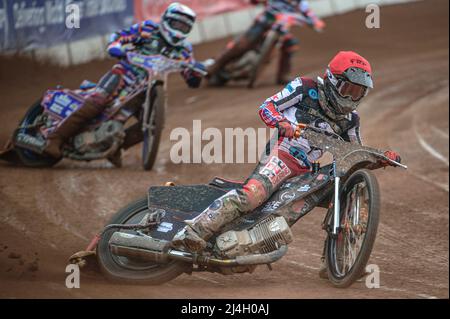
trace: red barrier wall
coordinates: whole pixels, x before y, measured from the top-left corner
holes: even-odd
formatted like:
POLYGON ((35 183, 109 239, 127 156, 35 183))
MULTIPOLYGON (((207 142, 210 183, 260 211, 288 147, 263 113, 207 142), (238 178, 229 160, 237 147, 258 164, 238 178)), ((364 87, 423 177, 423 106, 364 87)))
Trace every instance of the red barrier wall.
MULTIPOLYGON (((249 1, 245 0, 185 0, 179 2, 192 8, 198 15, 199 19, 209 16, 226 12, 239 10, 249 6, 249 1)), ((135 10, 135 17, 138 22, 147 19, 151 19, 157 21, 159 21, 162 14, 169 5, 175 1, 172 0, 134 0, 135 10)))

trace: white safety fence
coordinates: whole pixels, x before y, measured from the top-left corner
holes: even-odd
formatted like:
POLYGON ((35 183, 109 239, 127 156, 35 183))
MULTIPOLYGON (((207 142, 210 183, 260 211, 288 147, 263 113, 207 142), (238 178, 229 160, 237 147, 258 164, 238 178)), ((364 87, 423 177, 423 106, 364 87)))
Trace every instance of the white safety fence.
MULTIPOLYGON (((44 61, 63 66, 75 65, 88 62, 97 59, 102 59, 106 57, 106 48, 109 35, 104 35, 62 44, 46 48, 35 49, 24 53, 39 61, 44 61)), ((197 44, 223 38, 244 32, 252 23, 254 18, 261 12, 263 8, 259 6, 249 9, 227 13, 206 18, 198 22, 194 28, 189 39, 193 44, 197 44)), ((340 14, 357 9, 366 8, 369 4, 386 5, 396 4, 416 1, 418 0, 310 0, 310 4, 314 12, 320 17, 325 17, 340 14)))

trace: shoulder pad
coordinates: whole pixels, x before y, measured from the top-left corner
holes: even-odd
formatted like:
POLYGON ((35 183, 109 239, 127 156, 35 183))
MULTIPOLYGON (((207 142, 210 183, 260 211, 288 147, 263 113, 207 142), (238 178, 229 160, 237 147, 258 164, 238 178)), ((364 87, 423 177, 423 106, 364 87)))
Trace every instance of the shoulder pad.
POLYGON ((300 77, 301 81, 303 84, 305 88, 317 88, 317 82, 314 80, 310 78, 306 77, 300 77))
POLYGON ((157 29, 159 26, 160 25, 151 20, 146 20, 142 22, 142 27, 150 28, 155 29, 157 29))

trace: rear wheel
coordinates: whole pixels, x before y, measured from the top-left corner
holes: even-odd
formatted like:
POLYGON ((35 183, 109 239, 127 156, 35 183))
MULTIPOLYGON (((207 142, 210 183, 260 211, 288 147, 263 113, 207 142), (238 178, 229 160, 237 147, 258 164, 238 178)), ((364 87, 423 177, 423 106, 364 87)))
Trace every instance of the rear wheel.
MULTIPOLYGON (((57 164, 62 158, 57 159, 43 154, 39 154, 30 150, 16 146, 15 145, 15 150, 22 164, 29 167, 51 167, 57 164)), ((41 100, 39 100, 30 107, 24 117, 20 122, 19 127, 24 127, 24 128, 17 130, 15 134, 13 139, 16 139, 17 134, 22 133, 28 134, 36 137, 40 137, 40 133, 33 129, 26 128, 27 126, 31 126, 37 122, 39 118, 42 114, 44 110, 41 104, 41 100)))
POLYGON ((165 119, 165 94, 163 84, 157 84, 152 88, 151 95, 152 106, 151 104, 148 118, 143 119, 143 123, 147 123, 147 127, 144 131, 143 150, 142 148, 143 166, 144 170, 151 170, 153 167, 156 160, 165 119))
MULTIPOLYGON (((190 270, 190 265, 183 263, 173 261, 167 264, 158 264, 145 261, 137 260, 112 254, 109 247, 109 240, 116 230, 113 229, 103 234, 97 246, 97 255, 98 263, 103 274, 109 279, 115 282, 137 284, 158 285, 170 281, 185 272, 190 270)), ((122 209, 110 220, 109 224, 135 224, 139 223, 148 211, 147 202, 146 197, 131 203, 122 209)), ((125 232, 135 233, 132 231, 128 231, 122 230, 125 232)))
MULTIPOLYGON (((339 232, 337 236, 333 236, 329 235, 326 242, 326 262, 328 274, 328 278, 335 287, 344 288, 348 287, 361 277, 365 272, 365 268, 371 254, 376 237, 379 222, 380 198, 379 185, 373 173, 368 170, 359 170, 352 175, 343 185, 340 197, 341 203, 341 219, 339 232)), ((330 227, 333 225, 333 218, 331 218, 330 227)))

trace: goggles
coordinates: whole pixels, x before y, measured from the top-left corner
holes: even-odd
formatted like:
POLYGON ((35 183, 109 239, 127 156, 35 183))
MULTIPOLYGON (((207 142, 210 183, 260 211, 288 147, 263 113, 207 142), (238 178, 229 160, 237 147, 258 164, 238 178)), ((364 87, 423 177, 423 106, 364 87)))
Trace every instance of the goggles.
POLYGON ((191 30, 191 25, 188 24, 182 21, 173 19, 170 19, 168 22, 169 26, 173 29, 181 32, 185 34, 188 34, 191 30))
POLYGON ((337 90, 340 95, 341 96, 345 98, 349 97, 355 102, 360 100, 368 94, 368 88, 351 82, 342 80, 338 80, 336 87, 337 90))
POLYGON ((345 98, 349 97, 355 102, 360 100, 367 95, 369 91, 368 87, 351 82, 341 78, 339 79, 334 76, 328 69, 327 71, 328 76, 331 82, 335 87, 337 91, 341 97, 345 98))

